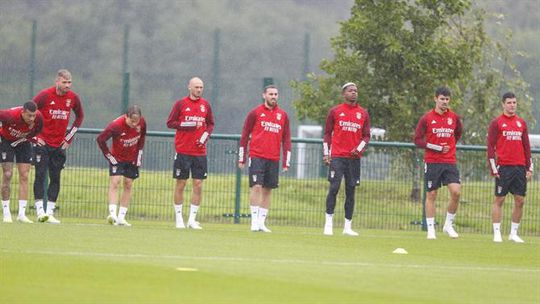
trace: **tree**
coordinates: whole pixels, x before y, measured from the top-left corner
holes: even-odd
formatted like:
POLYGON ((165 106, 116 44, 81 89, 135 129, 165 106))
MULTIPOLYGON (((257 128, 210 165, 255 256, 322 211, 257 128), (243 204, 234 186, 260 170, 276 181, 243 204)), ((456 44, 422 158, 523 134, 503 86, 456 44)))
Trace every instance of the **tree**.
POLYGON ((386 129, 388 138, 393 140, 410 141, 419 117, 433 105, 433 93, 436 88, 443 85, 450 87, 453 93, 452 107, 463 116, 465 131, 463 143, 484 143, 487 123, 495 114, 502 90, 512 89, 521 97, 521 112, 526 113, 531 103, 526 84, 510 61, 511 53, 506 44, 493 42, 487 35, 484 29, 485 11, 472 8, 469 0, 356 0, 349 19, 341 24, 340 34, 332 40, 332 47, 335 53, 334 59, 321 61, 320 67, 328 76, 310 74, 305 82, 294 81, 291 85, 301 94, 294 104, 301 119, 308 118, 322 123, 329 107, 339 100, 339 85, 349 81, 358 82, 361 104, 369 109, 373 125, 386 129))

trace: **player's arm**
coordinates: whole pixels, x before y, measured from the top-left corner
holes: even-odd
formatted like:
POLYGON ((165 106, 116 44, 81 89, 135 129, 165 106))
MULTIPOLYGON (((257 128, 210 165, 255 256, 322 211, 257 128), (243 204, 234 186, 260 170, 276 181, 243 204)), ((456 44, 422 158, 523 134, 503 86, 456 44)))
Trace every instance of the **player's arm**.
POLYGON ((203 132, 201 136, 197 141, 197 145, 200 146, 204 146, 210 137, 213 131, 215 125, 212 111, 210 106, 208 106, 207 109, 207 114, 205 119, 206 125, 205 131, 203 132))
POLYGON ((487 155, 490 172, 492 176, 499 177, 498 168, 496 162, 496 148, 499 130, 497 121, 495 118, 490 124, 488 128, 487 143, 487 155))
POLYGON ((239 168, 243 169, 245 163, 247 150, 247 146, 250 139, 250 135, 256 122, 256 118, 257 118, 255 110, 253 110, 248 113, 244 123, 240 140, 239 144, 238 159, 239 168))
POLYGON ((463 126, 462 122, 461 117, 457 116, 456 125, 456 127, 454 131, 454 135, 456 143, 457 145, 457 141, 458 141, 461 139, 463 131, 463 126))
POLYGON ((366 110, 364 114, 365 115, 364 126, 363 124, 362 131, 362 137, 360 142, 358 146, 351 151, 352 156, 361 156, 365 150, 369 142, 371 137, 370 126, 370 119, 369 114, 366 110))
POLYGON ((529 138, 528 129, 526 124, 523 120, 523 122, 525 126, 522 136, 522 143, 524 150, 527 172, 527 179, 530 179, 531 176, 534 168, 534 164, 532 160, 531 153, 531 148, 529 138))
POLYGON ((6 109, 4 110, 0 110, 0 123, 4 123, 8 124, 12 123, 14 119, 13 118, 11 114, 11 110, 10 109, 6 109))
POLYGON ((73 123, 71 128, 67 131, 62 145, 62 149, 67 149, 71 144, 74 138, 75 134, 81 126, 84 119, 84 112, 82 106, 82 104, 78 96, 76 95, 74 99, 74 105, 73 110, 75 115, 75 119, 73 123))
POLYGON ((104 156, 109 162, 110 164, 115 165, 119 163, 111 153, 107 145, 107 141, 114 136, 118 136, 120 133, 114 126, 111 122, 101 133, 100 133, 96 139, 98 145, 102 152, 104 156))
POLYGON ((289 122, 288 115, 285 115, 285 117, 283 125, 282 142, 283 150, 283 170, 284 172, 288 170, 290 166, 291 154, 291 137, 290 126, 289 122))
POLYGON ((332 108, 328 113, 325 125, 323 139, 323 159, 326 164, 330 164, 330 155, 332 138, 333 134, 334 120, 334 109, 332 108))
POLYGON ((443 146, 427 142, 426 137, 427 121, 424 115, 420 120, 415 131, 415 135, 414 142, 416 146, 420 148, 429 149, 434 151, 441 152, 443 151, 443 146))
POLYGON ((144 119, 144 118, 141 117, 141 124, 140 122, 141 128, 141 132, 140 137, 138 143, 138 153, 136 162, 136 166, 140 167, 142 164, 143 149, 144 149, 146 134, 147 130, 146 129, 146 123, 144 119))

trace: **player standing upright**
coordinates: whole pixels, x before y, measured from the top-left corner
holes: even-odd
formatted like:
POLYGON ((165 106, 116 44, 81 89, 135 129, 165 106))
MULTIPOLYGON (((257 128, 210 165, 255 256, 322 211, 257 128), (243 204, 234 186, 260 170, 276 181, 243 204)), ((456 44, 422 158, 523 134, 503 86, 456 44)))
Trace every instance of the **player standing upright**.
POLYGON ((264 100, 262 104, 256 107, 249 112, 245 120, 240 141, 239 156, 239 168, 244 169, 246 158, 246 153, 249 149, 249 180, 250 192, 249 196, 251 215, 251 231, 272 232, 266 227, 265 222, 271 202, 271 191, 278 187, 279 173, 280 150, 283 146, 283 172, 287 171, 290 166, 291 150, 291 139, 288 114, 278 106, 279 93, 277 87, 273 85, 265 86, 262 96, 264 100))
POLYGON ((196 216, 199 209, 202 197, 202 188, 203 180, 207 178, 207 167, 206 144, 214 128, 214 120, 211 108, 209 102, 202 98, 204 86, 203 82, 199 77, 195 77, 190 80, 188 85, 189 95, 177 101, 173 107, 167 121, 167 127, 176 130, 175 141, 176 152, 173 171, 173 176, 176 180, 174 195, 174 205, 176 217, 176 228, 185 228, 182 215, 183 195, 187 180, 191 174, 193 181, 193 186, 191 199, 190 212, 187 227, 194 229, 203 229, 196 220, 196 216))
POLYGON ((461 138, 462 132, 462 125, 460 117, 449 108, 451 93, 448 88, 442 87, 436 90, 434 98, 435 108, 421 117, 416 128, 414 141, 417 147, 424 148, 425 150, 424 160, 425 164, 425 172, 424 176, 426 193, 426 205, 427 239, 436 239, 435 226, 435 221, 436 207, 435 203, 438 189, 443 185, 447 185, 450 193, 450 200, 447 209, 447 215, 443 228, 443 232, 447 233, 451 238, 458 238, 458 234, 453 227, 455 216, 458 208, 460 193, 460 177, 456 162, 456 143, 461 138))
POLYGON ((54 211, 59 193, 60 189, 61 171, 64 167, 66 159, 66 151, 72 142, 75 134, 82 123, 84 116, 82 105, 79 97, 75 92, 71 91, 72 81, 71 73, 67 69, 62 69, 57 72, 54 86, 43 90, 36 95, 32 100, 36 103, 44 118, 44 124, 42 132, 37 136, 37 140, 34 150, 34 160, 35 170, 34 193, 38 221, 56 224, 61 222, 54 217, 54 211), (48 170, 49 182, 47 196, 48 199, 47 206, 46 212, 43 207, 43 203, 45 188, 45 178, 48 170), (75 119, 70 130, 68 127, 72 110, 75 114, 75 119))
POLYGON ((343 177, 345 180, 345 220, 343 234, 358 237, 358 233, 352 230, 352 220, 355 203, 355 191, 360 182, 360 160, 370 140, 370 118, 368 112, 357 103, 357 94, 358 90, 356 84, 350 82, 342 85, 342 94, 344 102, 330 109, 326 121, 323 142, 323 154, 324 162, 329 166, 328 179, 330 183, 326 201, 326 217, 324 229, 324 235, 333 235, 333 216, 336 203, 336 199, 343 177))
POLYGON ((495 178, 495 197, 492 209, 492 219, 494 235, 494 242, 502 242, 502 238, 500 229, 502 216, 502 207, 506 196, 509 192, 513 194, 514 198, 514 206, 512 214, 511 227, 509 236, 509 240, 518 243, 524 242, 518 235, 518 230, 523 213, 523 209, 527 187, 527 181, 531 178, 533 170, 533 164, 531 156, 531 150, 526 122, 517 115, 517 100, 515 94, 508 92, 503 95, 502 100, 503 114, 494 119, 490 124, 488 131, 487 150, 488 160, 490 165, 491 173, 495 178))
POLYGON ((28 177, 31 165, 32 157, 32 148, 30 142, 35 141, 34 136, 38 134, 41 130, 43 125, 43 115, 37 110, 37 106, 34 102, 30 101, 21 106, 0 111, 0 163, 2 163, 3 175, 2 182, 1 195, 3 211, 3 222, 8 223, 12 222, 9 204, 10 204, 10 185, 13 172, 13 164, 16 160, 19 177, 19 207, 17 221, 25 223, 33 223, 27 217, 25 212, 28 199, 28 177))
POLYGON ((126 226, 132 226, 125 220, 131 196, 133 181, 139 177, 139 168, 142 164, 142 158, 145 141, 146 131, 146 124, 143 116, 140 107, 136 105, 128 106, 126 113, 112 121, 100 134, 97 138, 97 142, 105 157, 108 161, 110 165, 109 170, 110 179, 108 196, 109 202, 109 215, 107 219, 110 224, 126 226), (118 196, 118 189, 123 175, 123 180, 124 190, 120 198, 120 206, 117 216, 118 196), (112 149, 109 151, 106 141, 112 137, 112 149))

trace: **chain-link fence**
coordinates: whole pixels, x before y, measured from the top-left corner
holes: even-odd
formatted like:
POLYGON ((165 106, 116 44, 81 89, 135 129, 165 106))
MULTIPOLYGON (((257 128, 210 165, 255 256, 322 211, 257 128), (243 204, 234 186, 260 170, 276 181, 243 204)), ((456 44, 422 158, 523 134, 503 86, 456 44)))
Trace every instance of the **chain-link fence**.
MULTIPOLYGON (((409 143, 378 142, 373 141, 362 159, 362 181, 356 192, 356 208, 353 221, 356 227, 366 228, 412 230, 421 230, 423 205, 423 174, 422 153, 409 143)), ((324 222, 325 202, 328 186, 326 178, 326 168, 321 161, 322 149, 321 139, 293 139, 292 168, 281 176, 279 188, 273 191, 272 203, 268 219, 269 225, 287 225, 321 227, 324 222)), ((103 219, 107 217, 108 166, 94 140, 99 130, 84 129, 68 152, 68 161, 62 177, 62 187, 57 205, 59 217, 90 218, 103 219)), ((209 178, 203 184, 203 203, 198 215, 201 222, 236 223, 249 224, 248 182, 244 172, 237 169, 238 135, 214 135, 208 145, 209 178)), ((172 174, 174 148, 172 132, 150 132, 146 143, 143 165, 140 177, 134 184, 134 192, 128 215, 130 219, 168 221, 173 225, 174 218, 173 201, 174 180, 172 174)), ((493 200, 494 182, 488 174, 484 147, 460 146, 458 153, 458 164, 462 179, 462 195, 456 223, 459 232, 491 232, 491 205, 493 200)), ((540 235, 540 174, 536 173, 528 186, 527 199, 521 230, 523 234, 540 235)), ((437 222, 444 221, 448 196, 447 190, 442 188, 437 199, 437 222)), ((344 216, 343 204, 344 194, 343 188, 339 194, 335 217, 337 224, 341 224, 344 216)), ((504 229, 508 228, 513 200, 510 195, 504 207, 504 229)), ((188 183, 185 198, 185 211, 187 213, 192 183, 188 183)), ((537 164, 540 157, 539 151, 535 150, 533 159, 537 164)), ((17 191, 13 190, 11 199, 15 201, 17 191)), ((18 189, 16 179, 12 189, 18 189)))

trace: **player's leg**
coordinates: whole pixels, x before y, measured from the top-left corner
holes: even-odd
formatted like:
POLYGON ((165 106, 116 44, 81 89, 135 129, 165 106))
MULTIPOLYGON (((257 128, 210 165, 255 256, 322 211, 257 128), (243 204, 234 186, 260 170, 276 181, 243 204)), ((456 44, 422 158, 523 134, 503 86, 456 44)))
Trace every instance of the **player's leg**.
POLYGON ((512 213, 512 220, 510 234, 508 239, 517 243, 521 243, 525 242, 518 236, 518 231, 521 220, 523 213, 523 207, 525 203, 525 197, 521 195, 514 194, 514 205, 512 213))
POLYGON ((202 188, 204 180, 200 179, 193 178, 192 183, 192 194, 191 198, 190 211, 188 219, 187 227, 195 229, 202 229, 201 225, 196 221, 196 217, 202 200, 202 188))
POLYGON ((265 173, 263 160, 259 158, 251 158, 251 156, 248 160, 248 169, 249 185, 250 189, 249 194, 249 198, 251 218, 251 223, 250 230, 254 232, 259 232, 259 219, 260 207, 262 203, 263 197, 262 190, 265 177, 265 173))
POLYGON ((40 222, 45 222, 48 220, 48 216, 45 211, 43 201, 45 193, 45 183, 49 160, 49 155, 47 146, 34 146, 33 158, 35 173, 34 183, 33 187, 34 193, 35 204, 37 219, 40 222))
POLYGON ((266 226, 266 221, 268 214, 271 202, 271 198, 272 190, 278 187, 279 181, 279 162, 277 161, 264 160, 264 177, 262 181, 261 198, 258 217, 259 230, 268 233, 272 231, 266 226))
POLYGON ((118 193, 121 180, 122 176, 120 175, 116 175, 117 166, 110 165, 110 177, 109 181, 108 200, 108 204, 109 214, 106 221, 110 224, 114 224, 117 223, 118 193))
POLYGON ((258 221, 259 226, 259 230, 265 232, 270 233, 271 231, 268 227, 267 229, 265 222, 268 215, 269 208, 271 203, 271 200, 272 188, 262 187, 261 192, 261 204, 259 208, 258 221))
POLYGON ((29 174, 31 166, 30 163, 17 163, 17 165, 19 176, 19 208, 18 212, 17 221, 25 223, 33 223, 26 215, 26 208, 28 200, 28 194, 29 174))
POLYGON ((128 209, 130 198, 131 200, 132 191, 133 179, 132 179, 128 177, 124 177, 123 180, 123 191, 120 200, 120 206, 118 216, 118 225, 128 226, 132 225, 126 221, 126 217, 128 209))
POLYGON ((355 203, 355 188, 359 185, 360 181, 360 159, 349 159, 347 167, 344 174, 345 184, 345 214, 343 234, 351 236, 358 236, 358 233, 352 229, 352 220, 354 211, 355 203))
POLYGON ((333 216, 336 204, 337 195, 339 191, 345 168, 344 169, 343 159, 338 158, 334 158, 330 160, 328 175, 329 187, 326 199, 326 210, 324 232, 323 230, 324 235, 333 235, 333 216))
POLYGON ((460 237, 454 228, 454 222, 457 210, 458 210, 460 194, 461 192, 461 185, 458 183, 449 183, 448 186, 450 197, 449 203, 447 209, 447 214, 443 228, 443 231, 448 234, 452 238, 456 238, 460 237))
MULTIPOLYGON (((13 162, 2 162, 2 167, 3 173, 2 177, 1 196, 2 200, 3 218, 3 223, 12 223, 12 219, 10 209, 10 187, 13 171, 13 162)), ((5 155, 2 155, 3 160, 5 155)), ((1 152, 4 153, 6 152, 1 152)))
POLYGON ((57 200, 59 195, 61 178, 61 171, 63 170, 66 158, 65 150, 58 148, 51 151, 49 155, 49 186, 47 194, 48 194, 47 211, 48 218, 47 223, 56 224, 61 222, 54 217, 54 215, 57 200))
POLYGON ((173 169, 173 178, 176 179, 173 198, 174 200, 173 204, 175 212, 175 227, 181 229, 185 228, 182 211, 183 203, 183 195, 187 180, 190 174, 189 167, 190 169, 190 161, 188 157, 182 154, 176 153, 174 160, 173 169))
POLYGON ((502 216, 502 209, 506 196, 498 196, 496 195, 493 202, 492 209, 492 219, 493 231, 494 235, 493 240, 495 242, 502 242, 501 226, 502 216))

